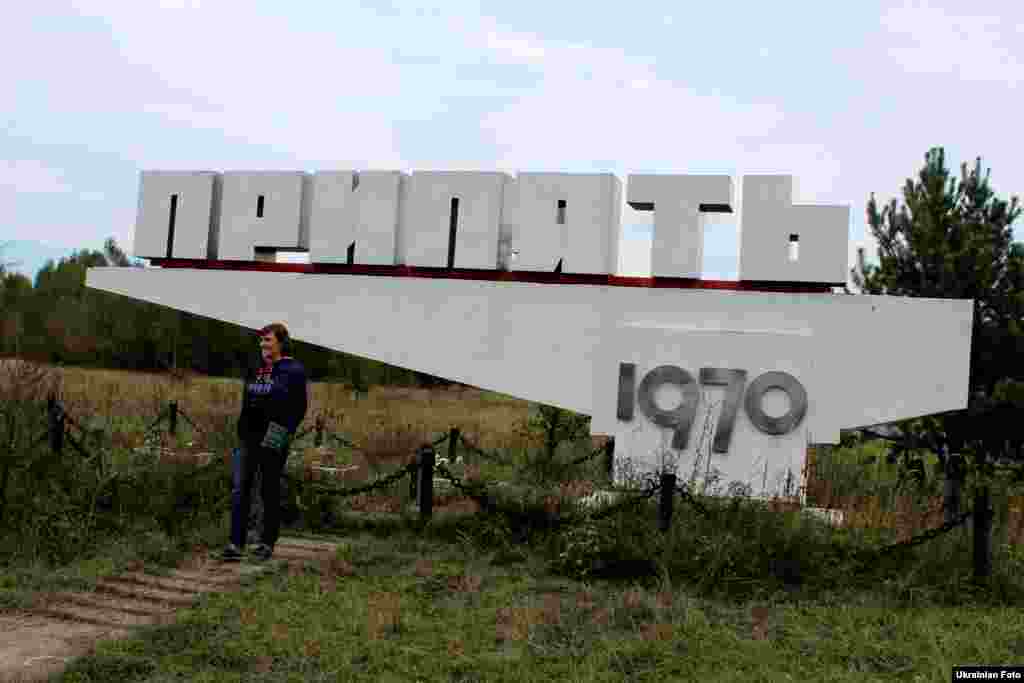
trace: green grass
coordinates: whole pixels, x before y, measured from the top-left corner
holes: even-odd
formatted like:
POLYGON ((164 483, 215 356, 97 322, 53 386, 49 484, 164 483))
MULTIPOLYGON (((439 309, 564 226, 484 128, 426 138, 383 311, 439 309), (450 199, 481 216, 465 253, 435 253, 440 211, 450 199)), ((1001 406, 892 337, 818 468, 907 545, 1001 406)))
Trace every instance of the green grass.
MULTIPOLYGON (((889 532, 836 531, 796 513, 770 513, 746 501, 707 501, 713 513, 705 519, 677 498, 671 532, 657 532, 654 502, 597 523, 545 532, 542 500, 559 481, 542 482, 524 468, 521 450, 507 452, 511 465, 479 460, 484 481, 514 484, 487 487, 507 517, 481 515, 468 519, 437 512, 427 528, 417 529, 418 513, 346 513, 343 501, 336 504, 337 522, 322 538, 340 539, 356 574, 338 578, 335 590, 323 591, 317 566, 296 577, 285 572, 258 578, 241 593, 208 594, 169 626, 145 629, 134 639, 101 643, 96 654, 76 662, 57 680, 68 681, 434 681, 635 680, 784 681, 945 680, 954 664, 1024 661, 1023 553, 996 546, 993 578, 985 588, 970 581, 970 531, 965 527, 890 561, 865 560, 864 553, 893 538, 889 532), (398 626, 371 637, 372 600, 384 593, 399 605, 398 626), (434 564, 431 576, 415 575, 416 562, 427 559, 434 564), (480 578, 478 589, 463 590, 459 577, 480 578), (756 627, 753 608, 766 609, 767 621, 756 627), (586 591, 590 605, 576 602, 586 591)), ((94 537, 84 539, 73 560, 54 567, 12 555, 0 579, 0 607, 30 607, 36 594, 57 590, 89 590, 99 577, 124 571, 131 561, 143 559, 149 572, 167 573, 199 543, 215 550, 228 540, 229 510, 224 505, 184 519, 172 536, 152 518, 167 511, 166 481, 155 476, 147 480, 145 515, 102 515, 94 537)), ((0 543, 31 558, 33 538, 65 538, 59 524, 70 501, 42 500, 28 526, 6 530, 0 543)), ((864 475, 861 454, 850 451, 835 459, 833 477, 851 492, 884 492, 864 475)), ((570 478, 603 482, 605 461, 600 456, 573 470, 570 478)), ((588 443, 560 448, 561 462, 591 451, 588 443)), ((385 493, 408 498, 407 478, 385 493)), ((63 465, 78 482, 86 464, 63 465)), ((193 437, 187 423, 179 423, 179 442, 193 437)), ((310 529, 285 528, 283 536, 311 535, 310 529)), ((110 459, 119 467, 129 466, 126 451, 110 459)))
POLYGON ((148 629, 130 640, 103 642, 95 655, 72 665, 59 680, 64 681, 252 681, 538 681, 542 680, 593 681, 653 680, 784 681, 945 680, 956 663, 1018 663, 1024 655, 1024 614, 1010 608, 902 609, 881 605, 862 594, 817 604, 778 600, 732 603, 707 600, 679 586, 590 584, 551 576, 536 558, 513 564, 493 564, 493 554, 468 553, 460 546, 406 532, 382 537, 366 533, 345 535, 343 557, 355 558, 355 576, 338 578, 335 591, 322 590, 318 568, 310 566, 302 576, 290 576, 285 572, 264 576, 240 594, 206 594, 195 608, 179 612, 177 624, 148 629), (400 616, 371 639, 372 594, 394 595, 400 616), (768 608, 765 639, 755 639, 751 606, 768 608), (525 628, 497 637, 502 611, 509 609, 525 628), (452 583, 464 575, 480 577, 479 591, 453 590, 452 583), (415 576, 413 566, 419 559, 433 560, 433 576, 415 576), (270 671, 258 673, 259 657, 270 657, 270 671), (665 639, 647 639, 658 624, 665 639), (590 605, 577 602, 584 590, 590 593, 590 605), (672 601, 658 604, 658 594, 671 593, 672 601), (634 590, 638 600, 625 600, 634 590))

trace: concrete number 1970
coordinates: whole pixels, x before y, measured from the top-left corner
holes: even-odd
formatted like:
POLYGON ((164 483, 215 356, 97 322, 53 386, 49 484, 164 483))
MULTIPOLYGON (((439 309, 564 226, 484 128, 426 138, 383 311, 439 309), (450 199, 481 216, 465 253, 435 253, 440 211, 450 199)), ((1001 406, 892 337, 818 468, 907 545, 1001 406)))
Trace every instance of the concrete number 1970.
MULTIPOLYGON (((681 450, 686 448, 700 397, 699 389, 692 375, 684 369, 670 365, 659 366, 646 373, 636 391, 636 363, 620 363, 618 389, 618 420, 632 421, 634 412, 634 398, 637 393, 641 411, 657 426, 674 429, 672 448, 681 450), (681 387, 683 399, 679 406, 671 410, 664 410, 658 407, 654 399, 656 390, 664 385, 673 385, 681 387)), ((749 419, 761 432, 772 435, 781 435, 791 432, 801 421, 807 410, 807 394, 802 384, 788 372, 770 371, 759 375, 750 385, 746 392, 744 406, 749 419), (777 417, 768 416, 762 409, 762 398, 771 389, 779 389, 788 395, 790 406, 786 413, 777 417)), ((700 385, 726 386, 725 398, 713 443, 713 452, 727 453, 747 374, 746 370, 719 368, 700 368, 700 385)))

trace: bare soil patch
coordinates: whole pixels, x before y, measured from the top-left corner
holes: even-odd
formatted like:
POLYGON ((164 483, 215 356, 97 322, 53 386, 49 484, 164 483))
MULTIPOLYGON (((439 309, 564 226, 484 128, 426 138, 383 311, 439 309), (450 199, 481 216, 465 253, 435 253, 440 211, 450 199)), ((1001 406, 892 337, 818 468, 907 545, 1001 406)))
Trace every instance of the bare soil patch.
MULTIPOLYGON (((52 674, 62 671, 73 659, 93 653, 101 640, 128 638, 136 627, 173 623, 177 610, 187 608, 205 593, 243 590, 243 578, 259 574, 272 568, 267 564, 225 563, 209 558, 209 548, 198 546, 168 577, 145 573, 140 565, 123 574, 101 578, 95 591, 37 594, 35 606, 27 610, 10 610, 0 613, 0 682, 45 682, 52 674)), ((275 548, 274 561, 286 561, 290 567, 301 567, 308 562, 329 562, 337 550, 337 544, 282 536, 275 548)))

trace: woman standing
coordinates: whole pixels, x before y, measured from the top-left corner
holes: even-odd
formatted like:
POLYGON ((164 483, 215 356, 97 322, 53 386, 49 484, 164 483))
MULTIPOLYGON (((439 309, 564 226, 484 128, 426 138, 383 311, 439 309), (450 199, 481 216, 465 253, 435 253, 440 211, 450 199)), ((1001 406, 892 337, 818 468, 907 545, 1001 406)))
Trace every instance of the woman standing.
POLYGON ((263 360, 262 366, 247 374, 244 384, 242 409, 238 424, 238 435, 241 442, 241 466, 232 491, 231 539, 222 554, 223 561, 237 561, 242 559, 251 504, 251 491, 257 468, 261 474, 261 490, 264 507, 264 520, 261 541, 252 552, 256 560, 270 560, 280 530, 280 479, 288 454, 290 442, 307 411, 308 404, 305 368, 291 356, 292 344, 287 328, 282 323, 274 323, 260 330, 259 337, 263 360))

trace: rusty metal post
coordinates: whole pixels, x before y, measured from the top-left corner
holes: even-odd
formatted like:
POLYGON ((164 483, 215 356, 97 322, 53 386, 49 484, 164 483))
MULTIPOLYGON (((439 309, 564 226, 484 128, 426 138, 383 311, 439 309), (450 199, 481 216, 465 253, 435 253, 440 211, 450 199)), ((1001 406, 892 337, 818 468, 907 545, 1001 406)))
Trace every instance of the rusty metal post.
POLYGON ((609 437, 605 445, 606 455, 606 469, 609 482, 613 482, 614 470, 614 446, 615 444, 614 437, 609 437))
POLYGON ((667 532, 671 525, 676 482, 676 474, 672 473, 662 473, 660 478, 661 482, 659 513, 659 524, 661 532, 667 532))
POLYGON ((957 453, 951 453, 946 458, 944 484, 944 523, 951 523, 960 513, 961 493, 964 476, 963 457, 957 453))
POLYGON ((421 448, 419 452, 419 468, 417 473, 419 478, 418 491, 420 514, 422 523, 429 521, 432 515, 433 485, 435 454, 433 447, 428 445, 421 448))
POLYGON ((322 446, 323 440, 324 420, 322 415, 317 417, 315 422, 316 426, 315 445, 318 448, 322 446))
POLYGON ((456 426, 450 429, 449 444, 449 455, 448 460, 450 465, 454 465, 457 451, 457 448, 460 436, 460 430, 456 426))
POLYGON ((64 419, 63 412, 58 405, 54 394, 50 394, 48 398, 47 405, 49 419, 50 435, 50 444, 53 451, 58 454, 62 453, 64 437, 64 419))
POLYGON ((973 547, 974 575, 976 579, 984 579, 990 576, 992 560, 991 533, 992 510, 990 508, 990 498, 988 484, 979 487, 976 493, 973 511, 973 547))
POLYGON ((410 485, 409 490, 410 496, 410 500, 414 502, 418 502, 417 495, 417 486, 419 477, 420 457, 420 453, 418 450, 414 457, 414 461, 416 465, 416 469, 410 477, 410 485))

